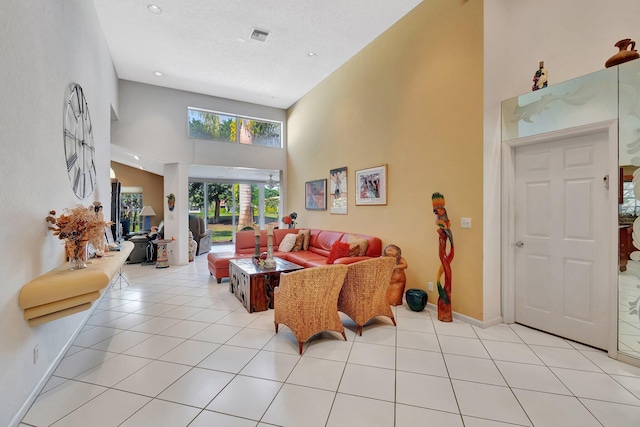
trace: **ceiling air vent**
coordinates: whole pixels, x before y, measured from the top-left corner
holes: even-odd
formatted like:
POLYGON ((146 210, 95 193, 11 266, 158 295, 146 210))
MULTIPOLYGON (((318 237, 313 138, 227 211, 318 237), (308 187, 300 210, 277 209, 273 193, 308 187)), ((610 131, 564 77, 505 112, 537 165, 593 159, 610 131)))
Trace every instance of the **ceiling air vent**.
POLYGON ((270 33, 267 31, 254 28, 251 34, 251 39, 256 40, 261 42, 265 42, 268 37, 270 33))

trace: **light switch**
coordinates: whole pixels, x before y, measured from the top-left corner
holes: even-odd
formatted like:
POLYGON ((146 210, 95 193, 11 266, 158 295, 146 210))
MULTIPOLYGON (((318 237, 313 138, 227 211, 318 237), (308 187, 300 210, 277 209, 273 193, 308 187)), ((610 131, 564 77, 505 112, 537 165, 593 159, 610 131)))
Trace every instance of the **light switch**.
POLYGON ((471 229, 471 218, 461 218, 461 228, 471 229))

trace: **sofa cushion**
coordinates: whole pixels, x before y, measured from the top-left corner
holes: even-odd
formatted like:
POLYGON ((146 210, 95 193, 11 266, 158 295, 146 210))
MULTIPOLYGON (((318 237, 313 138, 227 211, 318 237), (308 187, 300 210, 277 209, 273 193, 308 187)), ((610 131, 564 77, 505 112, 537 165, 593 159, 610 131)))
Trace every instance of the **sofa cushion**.
POLYGON ((339 258, 345 257, 349 255, 349 244, 345 242, 335 241, 332 246, 328 258, 327 256, 326 264, 332 264, 339 258))
POLYGON ((368 248, 369 242, 367 239, 360 238, 349 233, 348 240, 349 248, 349 252, 348 256, 364 256, 366 253, 368 248))
POLYGON ((294 234, 286 234, 280 243, 279 248, 278 246, 278 251, 283 252, 289 252, 293 249, 296 244, 297 239, 298 235, 294 234))
POLYGON ((303 234, 297 234, 296 237, 294 246, 292 250, 293 252, 303 250, 304 236, 303 234))
MULTIPOLYGON (((240 231, 236 232, 235 241, 235 252, 241 254, 253 254, 255 250, 255 231, 250 230, 248 231, 240 231)), ((273 241, 274 251, 279 249, 280 244, 286 235, 291 234, 296 234, 298 230, 292 229, 274 229, 273 241)), ((268 240, 266 230, 260 230, 260 251, 263 252, 267 250, 268 240)))
POLYGON ((341 232, 321 230, 314 230, 311 232, 310 243, 310 251, 312 246, 313 247, 327 252, 327 256, 334 242, 340 240, 346 234, 341 232))
POLYGON ((293 252, 286 253, 284 258, 289 261, 302 266, 306 268, 319 265, 326 265, 326 256, 320 255, 310 251, 301 251, 295 252, 291 251, 293 252))
POLYGON ((291 234, 297 234, 298 231, 295 229, 275 229, 273 230, 274 234, 274 246, 278 246, 282 241, 286 235, 291 234))
POLYGON ((345 233, 340 241, 348 242, 349 238, 351 235, 358 238, 366 239, 368 242, 368 247, 364 256, 369 257, 378 257, 382 255, 382 243, 380 239, 376 237, 354 233, 351 234, 345 233))
MULTIPOLYGON (((246 254, 250 255, 254 253, 255 247, 255 231, 238 231, 235 236, 236 241, 235 243, 236 253, 241 254, 246 254)), ((267 242, 266 235, 265 233, 261 233, 260 242, 261 247, 266 246, 267 242)))
POLYGON ((298 234, 302 234, 304 237, 303 243, 302 250, 308 250, 310 242, 310 230, 306 229, 301 229, 298 234))
POLYGON ((207 254, 209 266, 217 269, 221 268, 224 269, 228 269, 228 263, 230 259, 248 258, 252 256, 252 254, 239 254, 232 252, 219 252, 215 253, 211 253, 207 254))

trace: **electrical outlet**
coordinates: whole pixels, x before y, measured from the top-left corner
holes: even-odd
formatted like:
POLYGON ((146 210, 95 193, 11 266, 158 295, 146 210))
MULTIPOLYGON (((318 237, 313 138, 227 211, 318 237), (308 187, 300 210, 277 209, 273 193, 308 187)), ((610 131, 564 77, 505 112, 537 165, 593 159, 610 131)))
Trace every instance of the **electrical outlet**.
POLYGON ((461 228, 471 229, 471 218, 461 218, 461 228))
POLYGON ((39 357, 39 347, 37 344, 33 349, 33 364, 36 365, 38 361, 39 357))
POLYGON ((433 291, 434 290, 434 286, 433 282, 428 282, 428 289, 429 291, 433 291))

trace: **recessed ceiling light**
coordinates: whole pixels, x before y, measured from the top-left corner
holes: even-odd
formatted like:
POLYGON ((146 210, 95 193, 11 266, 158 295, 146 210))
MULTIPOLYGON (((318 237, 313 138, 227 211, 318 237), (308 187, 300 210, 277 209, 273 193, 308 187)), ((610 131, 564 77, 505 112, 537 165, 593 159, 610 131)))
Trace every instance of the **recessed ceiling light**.
POLYGON ((153 74, 158 77, 162 77, 163 75, 163 73, 158 71, 154 71, 154 73, 153 74))
POLYGON ((135 160, 139 160, 139 157, 136 155, 133 156, 135 160))
POLYGON ((147 9, 152 13, 156 14, 160 14, 162 13, 162 9, 159 6, 151 4, 147 6, 147 9))
POLYGON ((143 170, 145 169, 141 166, 139 166, 140 171, 141 170, 143 170))
POLYGON ((313 52, 309 52, 308 55, 310 57, 316 57, 317 55, 313 52))

